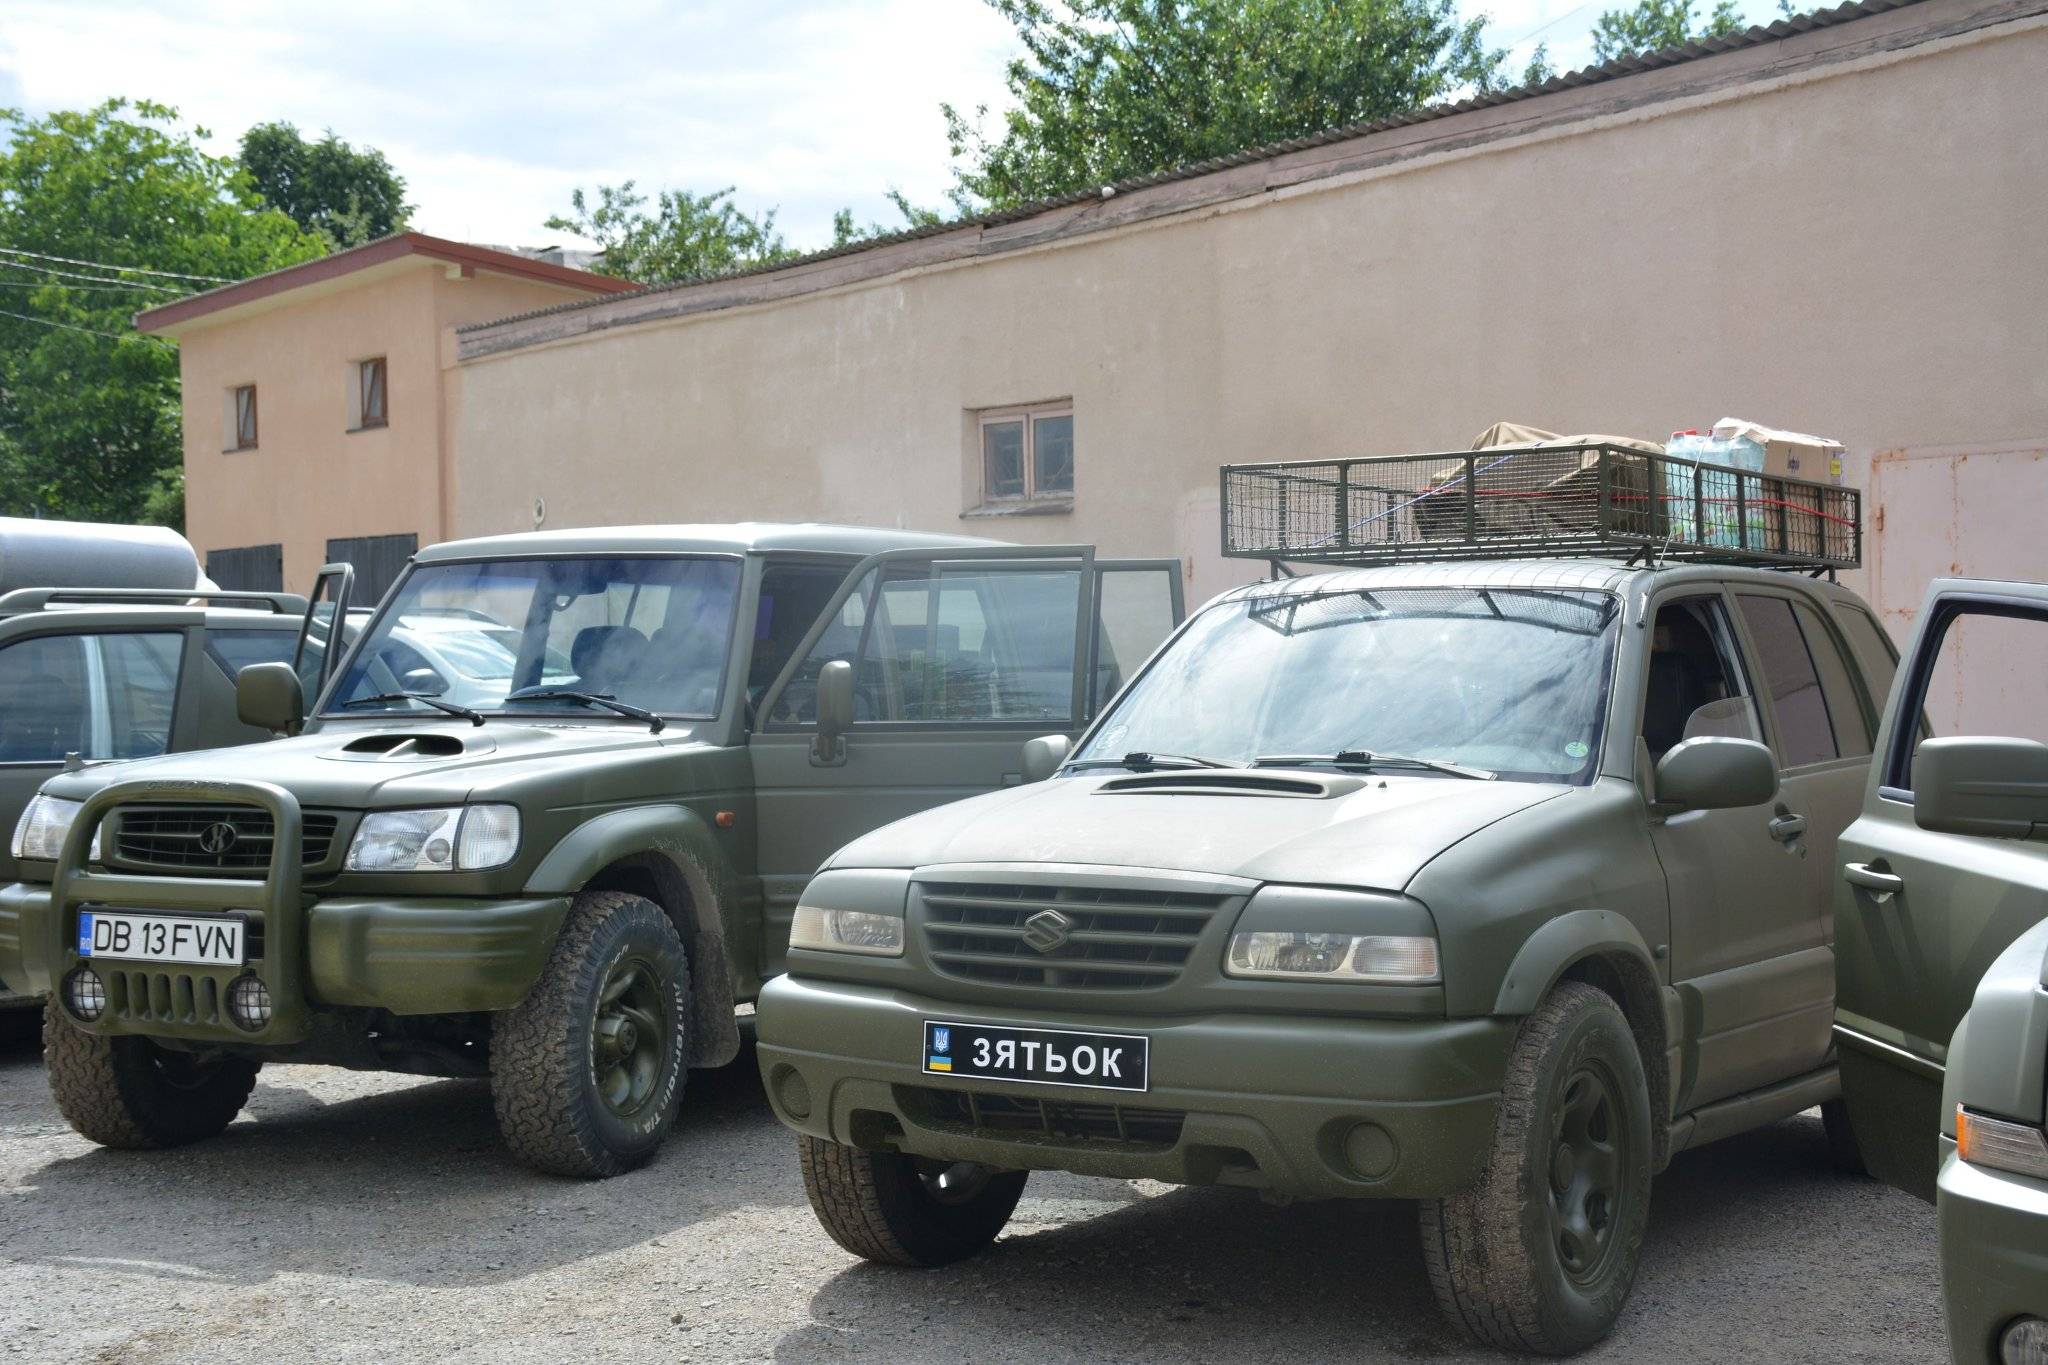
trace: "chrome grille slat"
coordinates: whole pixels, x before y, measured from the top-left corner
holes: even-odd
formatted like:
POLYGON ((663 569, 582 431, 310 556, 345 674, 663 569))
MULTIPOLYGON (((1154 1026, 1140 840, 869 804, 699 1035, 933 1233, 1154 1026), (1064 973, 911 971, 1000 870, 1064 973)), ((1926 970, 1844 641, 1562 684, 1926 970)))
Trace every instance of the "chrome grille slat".
MULTIPOLYGON (((275 840, 274 823, 268 811, 246 806, 212 805, 189 806, 134 804, 119 806, 113 814, 113 857, 120 863, 190 872, 239 872, 267 868, 275 840), (215 852, 207 852, 200 841, 210 828, 225 824, 235 832, 231 847, 215 852)), ((308 866, 324 862, 331 852, 340 820, 334 812, 303 811, 301 861, 308 866)))
POLYGON ((1006 984, 1085 989, 1145 990, 1162 988, 1179 979, 1212 920, 1230 898, 1221 894, 1114 886, 1060 886, 1013 883, 921 882, 922 930, 926 955, 940 973, 964 979, 1006 984), (1042 952, 1029 941, 1029 920, 1047 910, 1057 910, 1067 923, 1061 942, 1042 952))

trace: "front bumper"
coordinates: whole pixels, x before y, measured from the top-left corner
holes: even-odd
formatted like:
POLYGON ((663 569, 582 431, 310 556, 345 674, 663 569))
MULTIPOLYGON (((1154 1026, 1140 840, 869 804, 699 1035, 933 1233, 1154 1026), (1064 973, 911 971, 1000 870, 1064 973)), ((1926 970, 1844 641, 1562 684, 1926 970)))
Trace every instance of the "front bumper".
POLYGON ((1478 1178, 1491 1143, 1514 1021, 1496 1019, 1402 1020, 1214 1014, 1146 1019, 1086 1012, 961 1006, 881 988, 779 977, 764 986, 757 1007, 758 1055, 768 1094, 781 1121, 814 1137, 944 1159, 1178 1183, 1243 1185, 1306 1197, 1433 1197, 1449 1194, 1478 1178), (1145 1095, 923 1073, 919 1061, 927 1018, 1011 1026, 1146 1033, 1151 1039, 1151 1089, 1145 1095), (990 1097, 1006 1116, 999 1126, 961 1116, 964 1093, 990 1097), (1017 1115, 1026 1110, 1047 1114, 1045 1130, 1023 1131, 1017 1115))
POLYGON ((1944 1306, 1952 1359, 1960 1365, 1982 1365, 1999 1360, 1998 1337, 2009 1323, 2021 1316, 2048 1317, 2048 1183, 1963 1163, 1955 1154, 1954 1141, 1944 1135, 1937 1198, 1944 1306))

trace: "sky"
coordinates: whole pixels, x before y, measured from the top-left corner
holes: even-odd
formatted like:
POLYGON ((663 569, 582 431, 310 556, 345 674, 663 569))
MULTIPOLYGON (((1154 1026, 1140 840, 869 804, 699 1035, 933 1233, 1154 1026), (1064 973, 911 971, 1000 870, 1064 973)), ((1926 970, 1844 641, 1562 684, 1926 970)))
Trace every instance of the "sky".
MULTIPOLYGON (((979 0, 610 0, 588 11, 558 3, 360 0, 329 6, 196 0, 6 0, 0 7, 0 104, 37 115, 123 96, 157 99, 210 132, 212 151, 230 153, 244 128, 277 119, 382 150, 407 181, 417 229, 462 240, 531 246, 575 241, 543 226, 577 188, 636 179, 642 189, 738 187, 739 206, 756 213, 772 208, 790 244, 807 249, 827 244, 834 210, 851 206, 861 222, 899 223, 884 195, 896 187, 920 204, 939 205, 952 180, 940 105, 1003 107, 1003 67, 1017 47, 1009 25, 979 0)), ((1589 63, 1593 19, 1617 0, 1461 0, 1466 12, 1489 15, 1490 46, 1511 46, 1510 69, 1518 73, 1539 41, 1561 71, 1589 63)), ((1761 0, 1746 0, 1752 23, 1776 16, 1761 0)))

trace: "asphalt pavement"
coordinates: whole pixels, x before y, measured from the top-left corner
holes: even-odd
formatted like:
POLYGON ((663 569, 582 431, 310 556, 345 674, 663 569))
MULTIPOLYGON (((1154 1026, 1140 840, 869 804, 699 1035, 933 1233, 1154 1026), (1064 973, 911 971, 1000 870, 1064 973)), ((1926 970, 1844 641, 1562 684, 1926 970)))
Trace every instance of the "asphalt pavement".
MULTIPOLYGON (((681 1128, 652 1167, 606 1183, 536 1177, 514 1164, 496 1139, 485 1085, 282 1066, 264 1071, 246 1115, 218 1140, 166 1154, 105 1152, 74 1136, 49 1102, 32 1033, 0 1018, 0 1358, 60 1362, 225 1361, 1027 1361, 1498 1361, 1466 1345, 1438 1316, 1423 1275, 1413 1214, 1402 1204, 1267 1204, 1245 1192, 1036 1175, 1008 1232, 988 1254, 944 1271, 910 1272, 857 1263, 818 1229, 805 1202, 789 1136, 770 1115, 749 1055, 728 1069, 692 1075, 681 1128)), ((1657 1184, 1643 1268, 1624 1320, 1588 1361, 1931 1362, 1943 1357, 1932 1208, 1832 1169, 1816 1114, 1683 1155, 1657 1184)))

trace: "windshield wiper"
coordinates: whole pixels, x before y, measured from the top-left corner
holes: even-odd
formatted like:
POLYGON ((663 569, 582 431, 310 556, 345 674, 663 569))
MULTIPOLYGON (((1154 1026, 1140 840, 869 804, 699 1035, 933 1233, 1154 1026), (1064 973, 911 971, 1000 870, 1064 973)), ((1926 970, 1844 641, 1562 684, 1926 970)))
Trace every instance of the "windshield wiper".
POLYGON ((1160 768, 1224 768, 1232 765, 1213 759, 1194 755, 1139 751, 1134 751, 1115 758, 1096 758, 1079 760, 1067 766, 1076 769, 1099 767, 1122 767, 1140 771, 1149 771, 1160 768))
POLYGON ((446 701, 436 696, 414 691, 396 691, 355 698, 339 703, 340 710, 404 700, 419 701, 445 713, 469 720, 474 726, 481 726, 486 722, 483 714, 470 708, 446 701))
POLYGON ((569 700, 607 709, 624 716, 648 723, 650 733, 659 733, 665 728, 666 720, 655 712, 617 700, 614 695, 542 686, 535 686, 514 691, 505 698, 507 702, 529 700, 569 700))
POLYGON ((1499 775, 1490 770, 1441 760, 1383 753, 1354 748, 1327 755, 1265 755, 1254 758, 1251 767, 1286 767, 1320 765, 1369 768, 1386 767, 1423 769, 1476 780, 1495 780, 1499 775))

